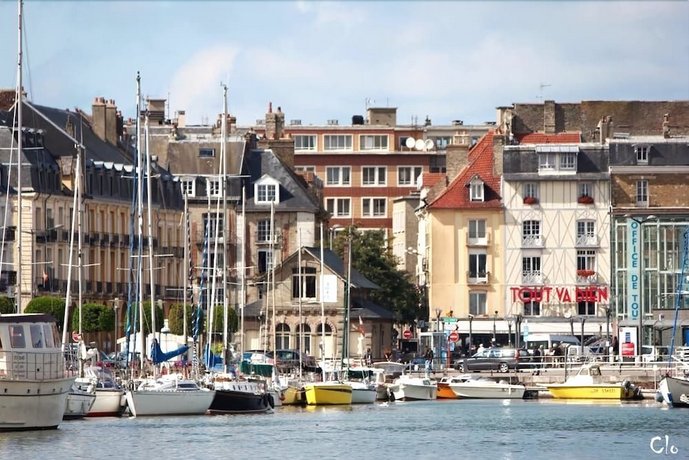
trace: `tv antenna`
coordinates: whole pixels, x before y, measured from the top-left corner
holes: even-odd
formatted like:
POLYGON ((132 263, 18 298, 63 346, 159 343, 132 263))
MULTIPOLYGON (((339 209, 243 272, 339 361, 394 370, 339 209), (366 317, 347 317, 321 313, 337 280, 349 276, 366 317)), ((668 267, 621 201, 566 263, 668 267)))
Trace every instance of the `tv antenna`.
POLYGON ((538 98, 541 102, 543 99, 543 92, 544 88, 552 86, 551 84, 541 82, 539 85, 539 94, 538 98))

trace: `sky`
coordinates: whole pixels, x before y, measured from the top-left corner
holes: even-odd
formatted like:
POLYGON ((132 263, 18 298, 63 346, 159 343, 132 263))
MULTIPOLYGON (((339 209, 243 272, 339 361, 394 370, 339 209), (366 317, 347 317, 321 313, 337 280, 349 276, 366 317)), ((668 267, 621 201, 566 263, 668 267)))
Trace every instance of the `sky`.
MULTIPOLYGON (((585 100, 689 100, 689 1, 439 1, 347 1, 150 1, 72 1, 26 0, 24 6, 24 85, 33 103, 72 110, 77 107, 90 114, 94 97, 113 99, 126 118, 136 114, 136 74, 140 71, 142 97, 168 99, 171 118, 179 110, 186 110, 187 123, 213 122, 223 110, 222 83, 228 87, 228 108, 240 126, 248 126, 263 118, 270 102, 284 111, 286 120, 301 120, 302 124, 322 125, 332 118, 349 125, 353 115, 364 115, 367 107, 396 107, 398 124, 422 123, 427 116, 435 126, 462 120, 467 124, 495 121, 496 107, 547 100, 574 102, 585 100)), ((17 72, 17 1, 0 0, 0 88, 15 88, 17 72)))

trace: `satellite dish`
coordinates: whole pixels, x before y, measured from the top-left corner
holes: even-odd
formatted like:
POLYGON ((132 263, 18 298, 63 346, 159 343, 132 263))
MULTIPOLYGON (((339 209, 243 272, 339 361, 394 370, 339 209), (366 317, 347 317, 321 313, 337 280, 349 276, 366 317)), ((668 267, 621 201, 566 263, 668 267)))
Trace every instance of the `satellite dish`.
POLYGON ((405 142, 406 147, 410 149, 414 148, 416 141, 413 137, 408 137, 405 142))
POLYGON ((417 141, 416 139, 415 146, 416 150, 423 150, 425 146, 425 143, 423 139, 418 139, 417 141))
POLYGON ((570 318, 572 315, 573 314, 569 311, 568 311, 564 313, 564 317, 566 318, 570 318))
POLYGON ((434 146, 434 141, 431 139, 427 139, 425 142, 425 147, 427 151, 433 150, 434 146))

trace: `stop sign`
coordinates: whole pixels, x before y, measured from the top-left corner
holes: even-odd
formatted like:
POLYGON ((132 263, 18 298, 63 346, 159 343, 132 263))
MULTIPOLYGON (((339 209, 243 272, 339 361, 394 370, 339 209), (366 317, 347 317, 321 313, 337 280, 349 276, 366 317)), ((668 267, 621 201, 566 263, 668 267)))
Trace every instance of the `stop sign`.
POLYGON ((412 338, 412 334, 411 330, 404 330, 403 333, 403 338, 406 339, 410 339, 412 338))
POLYGON ((449 341, 454 342, 458 342, 459 340, 459 335, 457 331, 452 331, 449 335, 449 341))

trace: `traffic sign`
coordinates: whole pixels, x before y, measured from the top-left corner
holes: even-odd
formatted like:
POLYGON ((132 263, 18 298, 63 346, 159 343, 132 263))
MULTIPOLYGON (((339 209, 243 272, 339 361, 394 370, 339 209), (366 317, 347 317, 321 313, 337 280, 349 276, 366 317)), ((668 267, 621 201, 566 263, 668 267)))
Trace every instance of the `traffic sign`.
POLYGON ((459 335, 457 331, 452 331, 449 335, 449 341, 450 341, 454 343, 459 341, 459 335))
POLYGON ((81 339, 81 333, 80 335, 77 331, 73 331, 72 334, 72 338, 74 342, 79 342, 81 339))
POLYGON ((409 329, 403 331, 403 338, 406 339, 410 339, 412 338, 412 334, 411 330, 407 330, 409 329))

